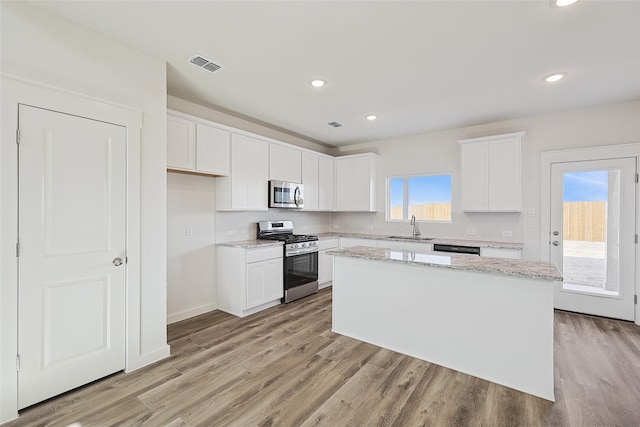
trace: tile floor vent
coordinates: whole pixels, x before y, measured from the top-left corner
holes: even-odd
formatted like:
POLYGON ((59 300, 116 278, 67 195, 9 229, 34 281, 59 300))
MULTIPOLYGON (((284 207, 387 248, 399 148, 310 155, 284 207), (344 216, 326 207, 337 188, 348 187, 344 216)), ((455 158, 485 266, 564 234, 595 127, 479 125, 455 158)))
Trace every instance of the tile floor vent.
POLYGON ((198 66, 211 72, 214 72, 222 68, 220 65, 216 64, 200 55, 196 54, 189 58, 188 57, 188 62, 198 66))
POLYGON ((343 124, 339 122, 335 121, 330 121, 332 122, 328 122, 328 126, 329 125, 335 128, 338 128, 343 126, 343 124))

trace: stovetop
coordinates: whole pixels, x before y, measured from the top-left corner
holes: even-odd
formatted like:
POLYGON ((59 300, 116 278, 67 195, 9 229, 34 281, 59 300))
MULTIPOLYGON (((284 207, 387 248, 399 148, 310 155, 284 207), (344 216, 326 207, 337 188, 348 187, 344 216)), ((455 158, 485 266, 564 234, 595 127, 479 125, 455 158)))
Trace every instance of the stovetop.
POLYGON ((258 236, 259 239, 272 240, 282 241, 287 244, 292 243, 315 241, 317 241, 319 237, 312 235, 302 235, 294 234, 282 233, 280 234, 272 234, 268 235, 258 236))

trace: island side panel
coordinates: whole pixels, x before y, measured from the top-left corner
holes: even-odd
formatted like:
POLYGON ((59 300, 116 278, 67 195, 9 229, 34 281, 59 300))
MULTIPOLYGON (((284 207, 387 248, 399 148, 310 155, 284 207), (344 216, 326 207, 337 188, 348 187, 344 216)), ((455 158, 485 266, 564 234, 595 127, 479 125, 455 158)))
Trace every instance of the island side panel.
POLYGON ((553 340, 553 303, 552 282, 523 278, 371 260, 334 256, 333 308, 333 332, 341 334, 478 377, 549 400, 554 401, 553 340))

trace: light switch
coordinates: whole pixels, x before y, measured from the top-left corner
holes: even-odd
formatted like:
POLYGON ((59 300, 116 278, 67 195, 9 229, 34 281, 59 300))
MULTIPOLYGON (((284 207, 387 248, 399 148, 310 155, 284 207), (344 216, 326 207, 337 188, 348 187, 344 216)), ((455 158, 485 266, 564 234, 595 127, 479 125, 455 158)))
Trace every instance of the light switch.
POLYGON ((186 236, 190 236, 193 235, 193 226, 189 225, 188 224, 185 228, 185 232, 186 236))
POLYGON ((536 226, 535 218, 528 218, 527 223, 527 227, 530 228, 535 228, 536 226))
POLYGON ((527 215, 530 217, 535 217, 535 209, 533 208, 528 208, 527 215))

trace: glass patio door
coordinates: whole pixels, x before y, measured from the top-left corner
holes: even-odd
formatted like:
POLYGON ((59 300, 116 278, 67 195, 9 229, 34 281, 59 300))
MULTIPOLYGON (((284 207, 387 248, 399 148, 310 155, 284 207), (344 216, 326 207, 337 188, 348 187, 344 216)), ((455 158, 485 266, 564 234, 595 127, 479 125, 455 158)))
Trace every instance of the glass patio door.
POLYGON ((558 163, 551 164, 551 209, 550 258, 559 266, 564 278, 563 283, 557 285, 554 296, 555 307, 559 309, 634 321, 635 232, 635 192, 636 158, 631 158, 558 163))

